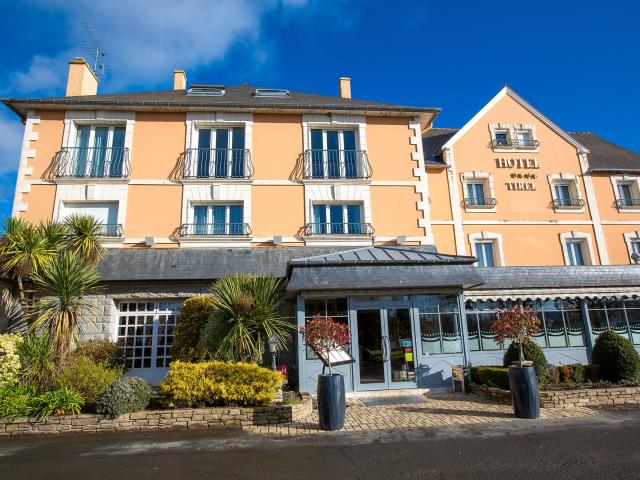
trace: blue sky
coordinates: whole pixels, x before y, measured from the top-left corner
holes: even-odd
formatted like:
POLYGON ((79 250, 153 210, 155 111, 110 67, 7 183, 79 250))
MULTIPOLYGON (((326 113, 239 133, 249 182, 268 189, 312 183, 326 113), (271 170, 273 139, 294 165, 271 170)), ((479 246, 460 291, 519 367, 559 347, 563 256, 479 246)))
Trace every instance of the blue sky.
MULTIPOLYGON (((520 2, 477 1, 331 0, 104 0, 100 2, 75 0, 38 0, 9 2, 0 0, 3 22, 0 32, 0 97, 64 95, 68 59, 86 54, 82 42, 87 38, 82 24, 87 21, 108 52, 108 70, 98 90, 103 93, 171 88, 173 68, 186 69, 189 82, 235 85, 246 81, 253 85, 335 95, 338 76, 351 76, 353 97, 443 109, 435 126, 460 127, 506 83, 566 130, 591 131, 639 152, 638 111, 640 105, 639 2, 552 1, 520 2)), ((23 126, 8 109, 0 110, 0 216, 10 214, 23 126)))

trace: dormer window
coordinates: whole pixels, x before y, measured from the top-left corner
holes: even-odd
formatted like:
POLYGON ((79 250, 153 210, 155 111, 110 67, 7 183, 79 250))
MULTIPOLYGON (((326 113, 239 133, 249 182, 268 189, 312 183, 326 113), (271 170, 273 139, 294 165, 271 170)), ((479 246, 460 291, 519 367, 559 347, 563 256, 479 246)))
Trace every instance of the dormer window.
POLYGON ((199 84, 197 85, 192 85, 187 91, 187 96, 221 96, 225 94, 225 87, 222 85, 203 85, 199 84))

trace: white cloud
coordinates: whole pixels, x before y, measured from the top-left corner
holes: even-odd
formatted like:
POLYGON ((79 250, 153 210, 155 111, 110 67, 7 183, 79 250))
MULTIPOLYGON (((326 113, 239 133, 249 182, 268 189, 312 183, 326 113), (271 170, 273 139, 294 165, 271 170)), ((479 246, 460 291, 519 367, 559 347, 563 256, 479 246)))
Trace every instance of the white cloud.
POLYGON ((87 22, 107 51, 109 72, 102 89, 117 91, 132 85, 167 88, 172 80, 171 71, 176 68, 188 70, 207 66, 223 58, 233 44, 238 41, 255 45, 257 58, 247 58, 249 64, 252 60, 265 61, 258 56, 265 54, 259 47, 260 23, 263 15, 276 8, 287 10, 304 6, 307 0, 117 0, 94 2, 83 0, 39 0, 40 7, 60 13, 64 16, 67 28, 61 28, 68 36, 61 51, 51 56, 35 55, 26 70, 12 73, 12 90, 21 95, 34 93, 46 95, 64 92, 67 62, 72 57, 83 53, 81 48, 75 48, 86 36, 82 23, 87 22))

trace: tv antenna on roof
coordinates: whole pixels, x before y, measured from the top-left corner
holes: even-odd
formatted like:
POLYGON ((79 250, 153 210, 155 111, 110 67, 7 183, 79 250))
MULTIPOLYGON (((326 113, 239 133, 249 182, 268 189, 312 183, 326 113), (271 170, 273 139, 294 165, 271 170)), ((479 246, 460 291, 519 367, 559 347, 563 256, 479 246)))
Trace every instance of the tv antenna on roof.
POLYGON ((104 75, 106 67, 105 59, 108 53, 103 48, 88 23, 84 22, 82 23, 89 39, 83 42, 84 47, 89 51, 91 56, 90 58, 93 62, 92 69, 96 76, 100 77, 104 75))

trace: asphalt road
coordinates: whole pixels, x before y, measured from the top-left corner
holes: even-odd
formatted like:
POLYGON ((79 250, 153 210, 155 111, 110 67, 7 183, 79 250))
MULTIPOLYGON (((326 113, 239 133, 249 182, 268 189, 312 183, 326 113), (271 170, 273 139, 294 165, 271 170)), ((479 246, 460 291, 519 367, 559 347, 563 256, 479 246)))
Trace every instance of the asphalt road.
POLYGON ((598 417, 549 422, 520 421, 496 426, 432 429, 350 434, 344 433, 302 438, 280 438, 258 437, 230 430, 167 432, 124 434, 68 435, 45 438, 4 439, 0 441, 0 480, 43 479, 131 479, 138 480, 170 478, 174 480, 191 479, 368 479, 530 479, 640 479, 640 410, 602 412, 598 417))

